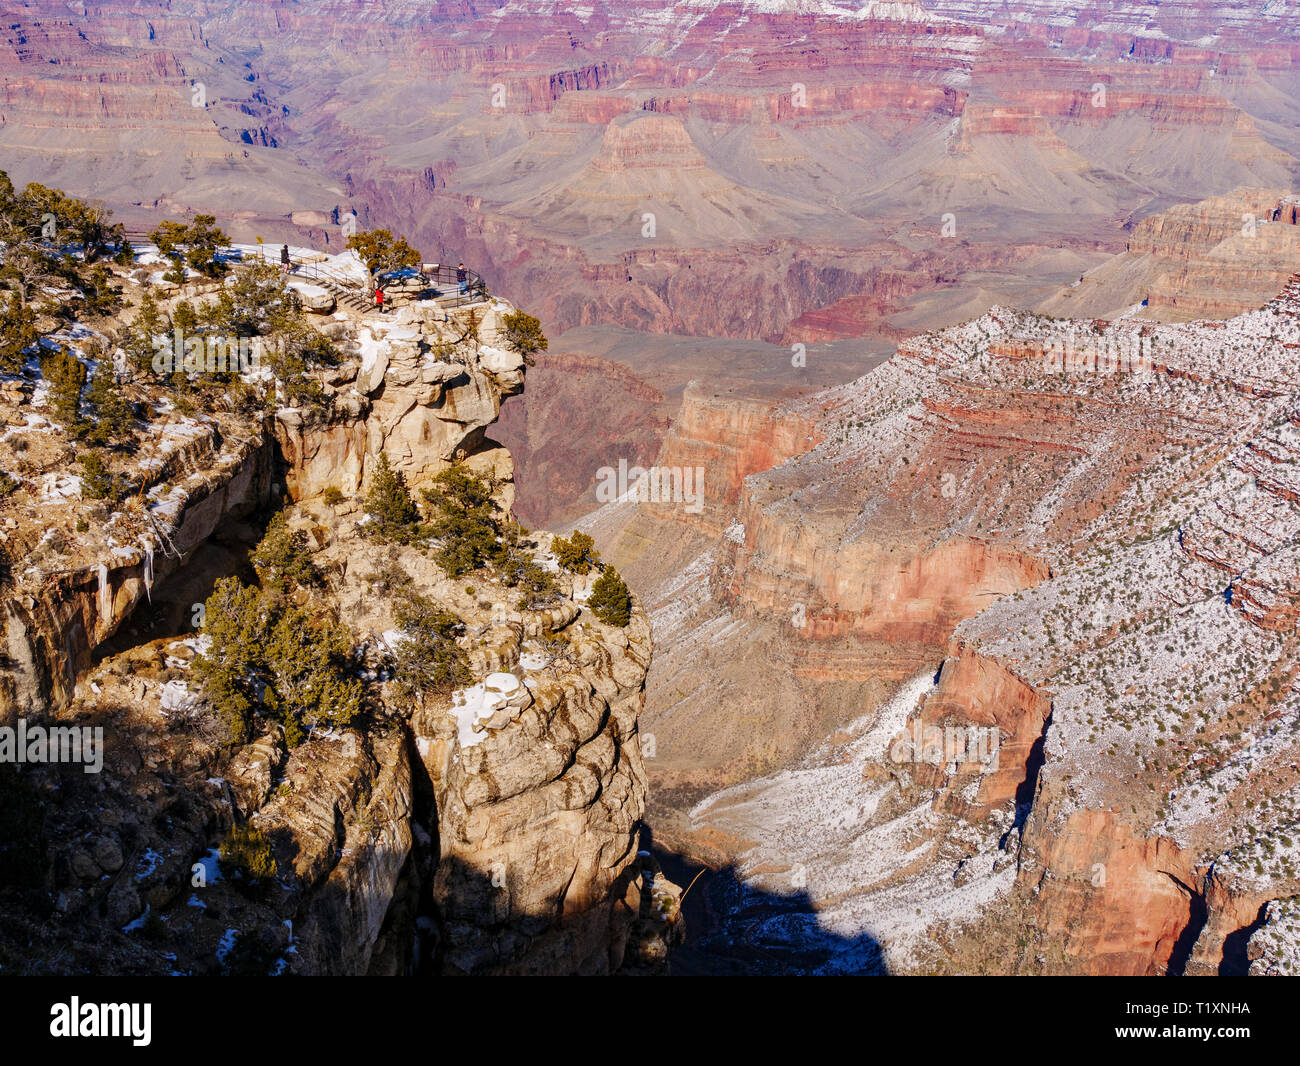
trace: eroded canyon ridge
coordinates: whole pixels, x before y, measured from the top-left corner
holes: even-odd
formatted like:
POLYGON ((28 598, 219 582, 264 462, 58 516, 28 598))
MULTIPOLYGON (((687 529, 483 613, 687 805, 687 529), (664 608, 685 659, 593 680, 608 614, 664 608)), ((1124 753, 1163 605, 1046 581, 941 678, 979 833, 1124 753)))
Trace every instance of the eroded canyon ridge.
MULTIPOLYGON (((217 403, 196 414, 121 368, 145 426, 110 471, 136 494, 133 510, 85 504, 44 358, 5 377, 7 711, 107 726, 105 775, 42 780, 22 811, 48 811, 59 840, 13 907, 23 933, 0 945, 15 965, 202 972, 604 972, 660 970, 669 945, 678 971, 1287 974, 1297 967, 1297 864, 1300 364, 1300 15, 1288 4, 832 3, 828 0, 143 2, 5 4, 0 162, 13 178, 104 200, 133 237, 167 219, 208 215, 246 249, 292 243, 300 266, 338 262, 349 234, 387 226, 437 263, 469 262, 492 291, 467 308, 413 304, 385 318, 328 284, 298 289, 311 328, 339 348, 307 404, 284 392, 256 417, 217 403), (275 584, 256 566, 276 528, 301 533, 327 609, 358 638, 368 717, 301 741, 270 729, 233 749, 214 736, 191 674, 204 649, 187 613, 229 575, 275 584), (493 484, 505 542, 552 576, 545 603, 518 590, 538 577, 517 560, 451 579, 420 544, 373 541, 374 487, 391 462, 418 491, 459 469, 493 484), (449 637, 453 616, 467 684, 400 715, 384 713, 406 633, 449 637), (560 564, 572 543, 519 528, 513 518, 560 533, 583 529, 634 589, 626 626, 592 615, 590 578, 560 564), (603 495, 608 472, 642 466, 699 491, 661 501, 603 495), (538 315, 551 343, 525 355, 508 341, 514 305, 538 315), (249 892, 265 843, 282 880, 249 892), (679 881, 707 867, 681 918, 679 881), (417 619, 397 590, 410 583, 429 610, 417 619), (284 495, 287 525, 264 525, 284 495), (189 888, 196 864, 216 887, 189 888)), ((127 310, 38 318, 39 343, 97 366, 153 291, 168 318, 221 283, 163 280, 140 245, 112 274, 127 310)))

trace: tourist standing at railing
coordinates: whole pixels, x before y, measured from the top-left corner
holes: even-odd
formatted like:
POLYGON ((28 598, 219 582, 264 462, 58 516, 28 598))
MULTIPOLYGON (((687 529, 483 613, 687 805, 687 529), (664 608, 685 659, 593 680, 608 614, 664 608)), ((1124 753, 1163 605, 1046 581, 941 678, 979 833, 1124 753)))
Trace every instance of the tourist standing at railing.
POLYGON ((280 253, 280 258, 282 273, 287 275, 290 271, 291 263, 289 250, 287 244, 282 245, 280 253))
POLYGON ((468 277, 466 268, 463 262, 458 264, 456 272, 456 278, 458 285, 459 294, 464 295, 468 290, 468 277))

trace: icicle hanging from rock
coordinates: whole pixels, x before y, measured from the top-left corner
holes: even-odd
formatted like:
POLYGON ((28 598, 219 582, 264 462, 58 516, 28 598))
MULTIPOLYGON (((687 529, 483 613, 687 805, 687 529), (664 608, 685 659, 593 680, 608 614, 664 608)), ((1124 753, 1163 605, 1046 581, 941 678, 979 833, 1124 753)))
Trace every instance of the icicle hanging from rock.
POLYGON ((106 626, 112 623, 113 596, 109 570, 106 564, 100 563, 98 567, 98 606, 101 622, 106 626))
POLYGON ((147 599, 151 604, 151 590, 154 579, 154 550, 151 542, 145 542, 143 546, 144 552, 144 557, 142 565, 142 577, 147 599))

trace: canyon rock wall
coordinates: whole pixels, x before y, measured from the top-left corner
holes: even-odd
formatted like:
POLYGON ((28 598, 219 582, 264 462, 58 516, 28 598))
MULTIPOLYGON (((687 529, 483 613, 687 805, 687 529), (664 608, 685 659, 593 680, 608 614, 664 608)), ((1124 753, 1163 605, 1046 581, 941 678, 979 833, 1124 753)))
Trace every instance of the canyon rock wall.
MULTIPOLYGON (((771 417, 815 427, 819 445, 746 478, 723 536, 699 523, 694 571, 644 587, 665 667, 644 723, 672 758, 648 762, 652 781, 678 787, 735 757, 724 743, 693 759, 676 747, 698 718, 714 722, 722 683, 682 684, 745 650, 762 632, 774 676, 751 686, 763 721, 779 721, 768 700, 812 703, 823 733, 714 795, 664 793, 677 807, 656 817, 682 851, 739 860, 739 876, 781 899, 804 890, 817 904, 819 930, 777 935, 797 969, 800 944, 825 945, 815 972, 866 970, 1063 973, 1246 973, 1273 910, 1296 894, 1295 660, 1293 534, 1298 524, 1294 484, 1298 277, 1264 307, 1221 322, 1067 321, 998 307, 970 323, 906 342, 893 359, 858 381, 786 404, 771 417), (857 713, 843 699, 830 663, 858 662, 857 713), (854 938, 870 935, 882 949, 862 956, 854 938), (802 685, 787 686, 778 673, 790 662, 802 685)), ((616 558, 634 559, 654 514, 604 510, 586 522, 616 558)), ((747 927, 724 917, 703 939, 727 944, 747 927)))
MULTIPOLYGON (((275 729, 234 750, 188 672, 207 638, 192 629, 190 600, 202 601, 216 576, 241 571, 261 513, 282 492, 328 587, 323 591, 353 634, 381 707, 395 610, 394 596, 374 594, 374 574, 393 564, 393 549, 366 538, 359 501, 382 451, 416 488, 455 462, 508 481, 499 495, 509 502, 510 456, 483 435, 506 398, 523 390, 524 358, 494 345, 507 303, 493 301, 432 316, 413 305, 386 320, 339 311, 326 327, 344 349, 344 365, 321 373, 327 403, 320 410, 282 409, 263 419, 179 414, 154 426, 158 444, 138 451, 142 503, 83 521, 98 507, 53 473, 32 483, 62 487, 59 495, 23 488, 5 501, 7 558, 26 562, 5 590, 7 626, 6 725, 101 726, 105 737, 103 775, 83 775, 81 765, 33 767, 23 787, 64 790, 52 818, 60 833, 32 835, 41 850, 28 871, 33 888, 54 900, 54 923, 45 926, 19 906, 0 950, 28 972, 384 974, 665 972, 668 946, 681 938, 675 889, 637 849, 647 789, 637 728, 651 648, 648 620, 637 604, 627 630, 603 626, 585 608, 586 586, 563 581, 558 605, 537 611, 512 610, 510 591, 486 578, 453 582, 420 550, 398 552, 414 587, 457 612, 467 632, 462 641, 479 685, 512 672, 515 695, 483 732, 466 731, 451 697, 426 700, 411 720, 385 712, 360 730, 320 730, 289 750, 275 729), (277 874, 252 884, 213 843, 248 825, 268 839, 277 874), (446 363, 429 354, 464 334, 472 311, 481 331, 446 363), (340 489, 343 503, 323 504, 325 487, 340 489)), ((544 534, 534 548, 557 571, 544 534)))
POLYGON ((1265 303, 1284 285, 1293 270, 1300 241, 1293 198, 1283 190, 1239 189, 1228 195, 1174 207, 1134 223, 1125 250, 1038 306, 1039 311, 1070 317, 1116 317, 1141 303, 1143 316, 1165 321, 1230 317, 1265 303))

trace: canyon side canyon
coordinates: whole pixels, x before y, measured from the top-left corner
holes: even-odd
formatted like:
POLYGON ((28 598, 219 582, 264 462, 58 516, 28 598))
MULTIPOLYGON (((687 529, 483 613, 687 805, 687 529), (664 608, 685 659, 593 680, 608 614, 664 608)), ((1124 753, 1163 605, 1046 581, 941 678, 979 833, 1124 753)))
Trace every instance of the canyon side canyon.
POLYGON ((50 424, 49 393, 32 374, 0 381, 0 458, 22 485, 0 501, 7 568, 3 714, 109 727, 105 774, 41 779, 54 848, 0 940, 0 962, 39 958, 41 972, 545 973, 1282 974, 1298 972, 1300 741, 1300 13, 1287 4, 620 0, 264 0, 1 0, 0 170, 106 204, 137 246, 137 262, 113 267, 128 310, 46 332, 89 363, 153 291, 168 312, 217 288, 178 289, 151 273, 146 235, 163 220, 208 215, 241 248, 292 246, 304 266, 337 262, 350 233, 383 227, 408 239, 427 264, 468 264, 487 284, 474 310, 334 306, 309 318, 340 347, 342 362, 315 374, 328 405, 189 416, 141 391, 157 413, 146 447, 117 471, 140 497, 118 514, 59 481, 75 450, 50 424), (324 579, 329 610, 357 636, 369 700, 384 705, 399 624, 393 571, 458 619, 473 681, 456 695, 496 701, 484 727, 464 727, 450 700, 289 744, 271 733, 223 746, 192 674, 202 646, 188 615, 229 574, 251 577, 250 554, 280 506, 324 579), (514 586, 446 575, 417 546, 376 544, 364 502, 384 456, 418 493, 450 468, 484 476, 557 590, 543 608, 516 607, 514 586), (634 593, 626 627, 593 616, 591 581, 563 569, 557 538, 584 531, 634 593), (258 897, 220 872, 217 839, 245 823, 265 834, 285 882, 258 897), (638 467, 693 481, 685 499, 653 500, 609 473, 638 467), (538 317, 550 344, 524 358, 505 339, 516 307, 538 317), (196 865, 214 875, 201 894, 188 887, 196 865))

